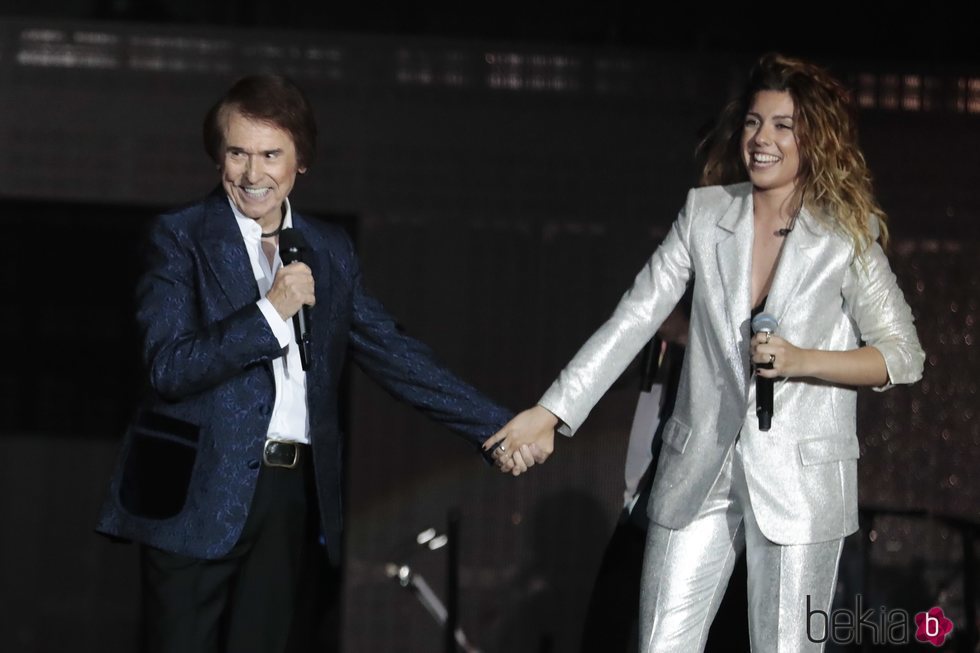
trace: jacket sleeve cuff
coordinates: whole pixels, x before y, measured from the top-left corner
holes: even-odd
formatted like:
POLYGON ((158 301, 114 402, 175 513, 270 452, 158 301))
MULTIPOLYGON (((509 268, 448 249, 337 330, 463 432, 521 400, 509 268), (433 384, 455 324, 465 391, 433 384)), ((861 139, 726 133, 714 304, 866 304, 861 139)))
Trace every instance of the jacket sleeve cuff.
POLYGON ((569 437, 574 435, 581 423, 573 425, 569 424, 563 416, 569 413, 561 404, 560 395, 553 387, 536 403, 550 412, 558 418, 558 423, 555 430, 562 435, 569 437))
POLYGON ((884 385, 873 387, 874 391, 883 392, 898 384, 908 384, 916 382, 921 378, 924 359, 924 354, 920 348, 916 347, 901 348, 882 345, 873 345, 884 358, 888 380, 884 385))

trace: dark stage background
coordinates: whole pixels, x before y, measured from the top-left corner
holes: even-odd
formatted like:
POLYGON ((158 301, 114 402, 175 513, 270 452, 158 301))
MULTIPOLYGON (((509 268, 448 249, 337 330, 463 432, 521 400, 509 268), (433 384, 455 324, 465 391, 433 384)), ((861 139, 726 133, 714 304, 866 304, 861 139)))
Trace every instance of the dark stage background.
MULTIPOLYGON (((110 544, 91 531, 125 421, 141 392, 130 296, 140 265, 137 246, 154 212, 201 197, 217 182, 200 145, 200 119, 234 78, 258 70, 286 72, 308 89, 322 129, 320 160, 292 195, 297 209, 344 224, 358 244, 369 286, 412 333, 432 345, 444 362, 515 410, 532 404, 585 338, 601 323, 666 231, 694 180, 693 144, 760 51, 719 38, 724 26, 712 22, 695 48, 663 27, 631 27, 628 12, 603 28, 570 19, 565 34, 461 23, 444 31, 431 14, 406 34, 363 34, 365 15, 312 23, 318 30, 258 30, 264 10, 254 3, 237 4, 240 17, 221 26, 175 1, 166 15, 113 12, 129 3, 98 3, 102 13, 86 14, 79 3, 72 18, 0 19, 0 203, 3 360, 0 385, 0 651, 132 651, 139 623, 135 548, 110 544), (187 18, 196 25, 77 20, 94 14, 109 18, 187 18)), ((924 380, 914 387, 862 395, 861 497, 864 527, 842 572, 842 602, 862 591, 868 604, 917 612, 939 604, 958 627, 949 650, 963 650, 978 615, 965 607, 975 570, 980 434, 977 418, 980 220, 980 65, 975 55, 932 35, 927 47, 833 51, 813 38, 788 51, 817 57, 856 90, 863 144, 893 228, 892 263, 914 312, 928 358, 924 380)), ((414 545, 415 533, 432 526, 442 529, 448 509, 462 509, 462 628, 483 651, 575 651, 593 577, 620 506, 625 445, 639 382, 630 373, 607 395, 575 440, 562 440, 549 464, 516 481, 488 470, 462 441, 388 398, 355 369, 347 405, 349 490, 341 631, 346 652, 439 650, 441 633, 419 603, 383 573, 387 562, 410 562, 441 594, 446 554, 414 545)), ((393 33, 400 18, 388 16, 377 29, 393 33)), ((56 14, 42 1, 37 14, 56 14)))

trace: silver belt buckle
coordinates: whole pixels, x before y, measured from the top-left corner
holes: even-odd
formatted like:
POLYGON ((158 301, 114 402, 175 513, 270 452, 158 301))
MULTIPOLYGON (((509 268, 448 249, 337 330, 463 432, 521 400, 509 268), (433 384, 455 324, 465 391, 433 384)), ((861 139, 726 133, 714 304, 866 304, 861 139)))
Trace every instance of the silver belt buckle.
POLYGON ((266 466, 292 469, 298 467, 300 452, 299 447, 297 443, 274 440, 266 440, 263 450, 263 461, 266 466), (292 461, 288 463, 270 460, 269 455, 270 445, 288 445, 292 447, 293 451, 292 461))

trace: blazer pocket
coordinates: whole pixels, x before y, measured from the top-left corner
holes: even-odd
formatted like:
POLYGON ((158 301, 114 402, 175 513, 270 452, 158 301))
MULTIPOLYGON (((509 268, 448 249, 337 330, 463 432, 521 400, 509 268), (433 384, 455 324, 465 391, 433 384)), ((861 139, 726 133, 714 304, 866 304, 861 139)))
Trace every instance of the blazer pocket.
POLYGON ((686 447, 691 435, 691 427, 687 425, 675 417, 670 417, 665 425, 662 436, 663 442, 669 445, 679 453, 684 453, 686 447))
POLYGON ((172 517, 178 514, 184 506, 196 457, 201 427, 189 422, 151 411, 142 411, 130 427, 128 452, 124 464, 119 493, 119 499, 122 506, 132 514, 143 517, 161 519, 172 517))
POLYGON ((859 458, 859 444, 855 438, 843 440, 838 438, 822 438, 803 441, 798 444, 802 465, 807 466, 859 458))

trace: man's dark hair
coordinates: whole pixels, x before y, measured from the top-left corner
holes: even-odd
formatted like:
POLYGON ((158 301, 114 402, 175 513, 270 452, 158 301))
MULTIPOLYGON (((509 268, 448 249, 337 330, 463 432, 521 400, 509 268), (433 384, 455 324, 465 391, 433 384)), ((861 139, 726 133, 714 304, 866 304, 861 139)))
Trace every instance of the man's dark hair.
POLYGON ((296 148, 298 165, 302 168, 309 168, 315 160, 317 131, 312 107, 302 90, 293 82, 284 76, 268 74, 261 74, 245 77, 237 81, 208 112, 203 122, 203 137, 205 149, 210 157, 219 165, 223 160, 224 121, 228 111, 234 109, 249 119, 269 123, 289 134, 296 148))

